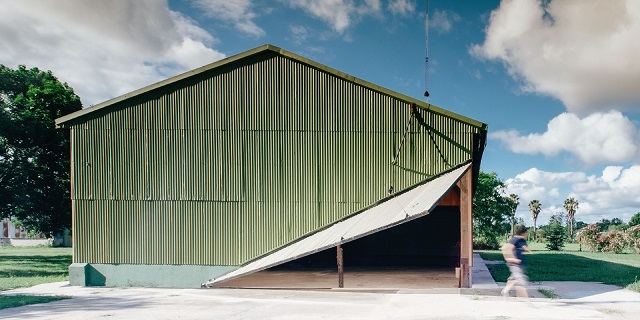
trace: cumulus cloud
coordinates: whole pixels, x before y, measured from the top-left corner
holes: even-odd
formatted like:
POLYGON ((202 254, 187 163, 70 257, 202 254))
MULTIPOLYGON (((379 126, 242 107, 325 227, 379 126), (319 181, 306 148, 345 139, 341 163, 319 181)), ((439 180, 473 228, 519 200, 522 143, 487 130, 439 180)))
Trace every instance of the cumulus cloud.
POLYGON ((252 5, 250 0, 236 0, 232 1, 226 0, 195 0, 195 4, 200 8, 204 10, 206 15, 229 22, 233 23, 236 29, 247 34, 257 37, 263 36, 266 32, 253 21, 256 15, 252 10, 252 5))
POLYGON ((380 0, 366 0, 362 1, 346 0, 284 0, 285 3, 294 8, 299 8, 329 24, 333 30, 339 33, 345 32, 351 25, 354 20, 367 15, 374 15, 379 14, 381 9, 380 0))
POLYGON ((617 216, 627 222, 640 206, 640 165, 634 165, 628 168, 617 166, 610 166, 605 168, 600 176, 596 175, 588 175, 582 172, 548 172, 532 168, 505 181, 507 194, 513 193, 519 195, 520 203, 518 210, 518 215, 524 217, 526 222, 532 218, 528 210, 528 203, 532 200, 539 200, 542 205, 542 210, 538 220, 539 224, 546 224, 550 216, 560 211, 564 212, 563 204, 565 199, 572 197, 576 198, 580 203, 575 219, 589 223, 598 221, 603 218, 610 219, 617 216))
POLYGON ((512 152, 524 154, 541 154, 549 156, 557 155, 562 152, 571 153, 586 165, 592 165, 610 163, 623 163, 629 161, 637 160, 640 154, 639 137, 638 130, 628 118, 618 111, 611 111, 604 113, 595 113, 581 119, 577 115, 570 113, 562 113, 549 122, 546 132, 523 135, 514 130, 491 132, 488 138, 500 141, 506 145, 512 152))
POLYGON ((414 13, 416 8, 416 6, 415 1, 407 0, 393 0, 389 2, 388 7, 389 11, 390 11, 394 14, 400 15, 403 16, 408 16, 414 13))
POLYGON ((481 58, 502 61, 512 76, 523 82, 523 90, 547 95, 561 100, 572 113, 587 113, 612 109, 627 110, 640 107, 640 64, 636 61, 640 51, 640 1, 632 0, 609 1, 591 0, 575 1, 503 0, 498 8, 491 13, 484 43, 472 46, 470 50, 471 54, 481 58))
POLYGON ((456 13, 452 11, 448 10, 435 10, 432 17, 430 17, 429 22, 429 27, 441 33, 445 33, 449 32, 453 28, 454 24, 460 21, 461 17, 456 13))
POLYGON ((70 84, 82 99, 85 106, 103 101, 153 83, 187 70, 224 58, 224 54, 209 47, 214 40, 206 31, 200 28, 190 19, 170 10, 166 2, 150 0, 137 0, 109 2, 90 2, 79 0, 42 1, 24 0, 4 2, 0 15, 0 63, 12 67, 22 64, 46 70, 52 70, 59 79, 70 84))

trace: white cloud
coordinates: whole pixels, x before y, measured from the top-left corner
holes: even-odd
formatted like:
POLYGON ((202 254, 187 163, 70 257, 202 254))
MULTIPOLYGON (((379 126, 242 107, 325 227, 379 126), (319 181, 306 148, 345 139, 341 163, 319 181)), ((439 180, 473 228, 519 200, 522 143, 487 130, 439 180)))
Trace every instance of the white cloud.
POLYGON ((253 21, 256 15, 252 10, 252 4, 250 0, 236 0, 232 1, 226 0, 195 0, 195 4, 204 10, 206 15, 219 19, 233 23, 236 29, 247 34, 257 37, 263 36, 266 32, 253 21))
POLYGON ((78 0, 42 1, 25 0, 4 2, 0 15, 0 63, 12 67, 22 64, 52 71, 62 81, 69 83, 82 99, 85 106, 103 101, 188 70, 224 58, 223 54, 209 47, 216 40, 189 19, 169 9, 166 2, 150 0, 137 0, 110 2, 90 2, 78 0))
POLYGON ((518 215, 524 217, 527 222, 531 222, 531 215, 528 210, 528 203, 532 200, 539 200, 543 206, 537 224, 546 224, 551 215, 564 210, 563 205, 565 198, 574 197, 579 201, 579 208, 575 219, 589 223, 598 221, 604 218, 611 219, 616 217, 628 221, 633 214, 640 211, 640 165, 634 165, 628 168, 613 166, 606 167, 600 176, 588 175, 583 172, 547 172, 532 168, 505 181, 507 194, 519 194, 520 202, 518 209, 518 215))
POLYGON ((461 20, 461 17, 456 13, 452 11, 448 10, 435 10, 432 17, 430 17, 429 21, 429 25, 430 29, 434 29, 440 33, 446 33, 450 31, 453 27, 453 25, 461 20))
POLYGON ((310 35, 308 30, 306 27, 298 25, 294 25, 296 26, 290 26, 290 30, 292 39, 294 43, 299 44, 306 42, 310 35))
POLYGON ((282 0, 294 8, 300 8, 313 16, 322 20, 330 25, 333 30, 339 33, 345 32, 351 25, 354 20, 366 15, 375 15, 380 13, 380 0, 368 0, 360 1, 356 4, 355 0, 282 0))
POLYGON ((408 16, 414 13, 415 13, 416 7, 415 1, 407 0, 391 0, 388 5, 388 9, 394 14, 400 15, 403 16, 408 16))
POLYGON ((610 111, 605 113, 595 113, 581 119, 574 114, 568 113, 560 114, 549 122, 546 132, 523 135, 514 130, 493 132, 489 134, 489 138, 503 142, 512 152, 524 154, 543 154, 549 156, 557 155, 562 152, 569 152, 587 165, 592 165, 610 163, 622 163, 638 159, 640 152, 638 131, 633 123, 625 116, 617 111, 610 111))
POLYGON ((612 108, 623 110, 640 107, 640 65, 637 61, 640 51, 640 1, 632 0, 608 1, 593 0, 573 1, 550 0, 545 7, 546 1, 532 0, 503 0, 498 8, 492 12, 484 44, 471 46, 470 53, 478 57, 503 61, 513 77, 524 82, 523 90, 552 96, 562 101, 570 112, 581 113, 608 110, 612 108))

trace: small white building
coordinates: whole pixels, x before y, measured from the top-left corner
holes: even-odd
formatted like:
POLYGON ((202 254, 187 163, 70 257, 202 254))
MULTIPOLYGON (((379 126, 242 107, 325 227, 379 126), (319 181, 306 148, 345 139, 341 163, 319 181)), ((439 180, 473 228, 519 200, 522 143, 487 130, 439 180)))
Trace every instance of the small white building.
POLYGON ((51 244, 50 239, 47 239, 43 234, 37 235, 39 236, 29 238, 27 229, 20 226, 15 226, 9 218, 3 218, 0 227, 0 245, 7 246, 7 245, 20 246, 45 245, 51 244))

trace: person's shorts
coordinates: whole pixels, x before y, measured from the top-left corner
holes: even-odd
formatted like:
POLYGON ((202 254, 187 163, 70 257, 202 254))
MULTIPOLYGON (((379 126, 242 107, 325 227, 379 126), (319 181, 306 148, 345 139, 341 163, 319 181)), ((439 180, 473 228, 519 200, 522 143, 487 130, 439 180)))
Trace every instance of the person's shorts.
POLYGON ((519 286, 528 287, 528 278, 524 273, 524 271, 521 265, 513 264, 511 264, 508 266, 511 273, 509 280, 515 280, 519 286))

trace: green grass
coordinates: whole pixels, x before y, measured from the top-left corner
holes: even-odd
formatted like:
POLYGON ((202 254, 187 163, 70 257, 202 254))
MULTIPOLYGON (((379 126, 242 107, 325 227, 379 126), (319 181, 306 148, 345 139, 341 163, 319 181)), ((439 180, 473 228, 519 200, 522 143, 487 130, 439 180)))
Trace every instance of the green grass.
POLYGON ((17 295, 0 295, 0 309, 3 309, 17 307, 34 304, 45 303, 71 298, 67 296, 39 296, 17 295))
MULTIPOLYGON (((548 251, 543 244, 533 242, 530 246, 531 253, 527 254, 527 274, 531 281, 573 281, 600 282, 625 287, 640 293, 640 255, 636 254, 619 254, 579 251, 579 244, 567 244, 564 251, 548 251)), ((503 264, 489 264, 487 267, 496 281, 505 282, 509 274, 507 266, 503 264)), ((501 251, 477 250, 484 260, 495 260, 504 261, 501 251)))
MULTIPOLYGON (((68 280, 68 268, 71 263, 71 248, 57 248, 41 246, 39 247, 0 247, 0 287, 0 291, 32 286, 45 283, 64 281, 68 280)), ((17 295, 13 296, 2 295, 0 298, 0 309, 20 306, 37 303, 43 303, 68 298, 66 297, 50 297, 17 295)))
POLYGON ((552 299, 557 299, 558 297, 558 295, 554 292, 552 290, 541 288, 539 288, 538 291, 546 297, 552 299))

